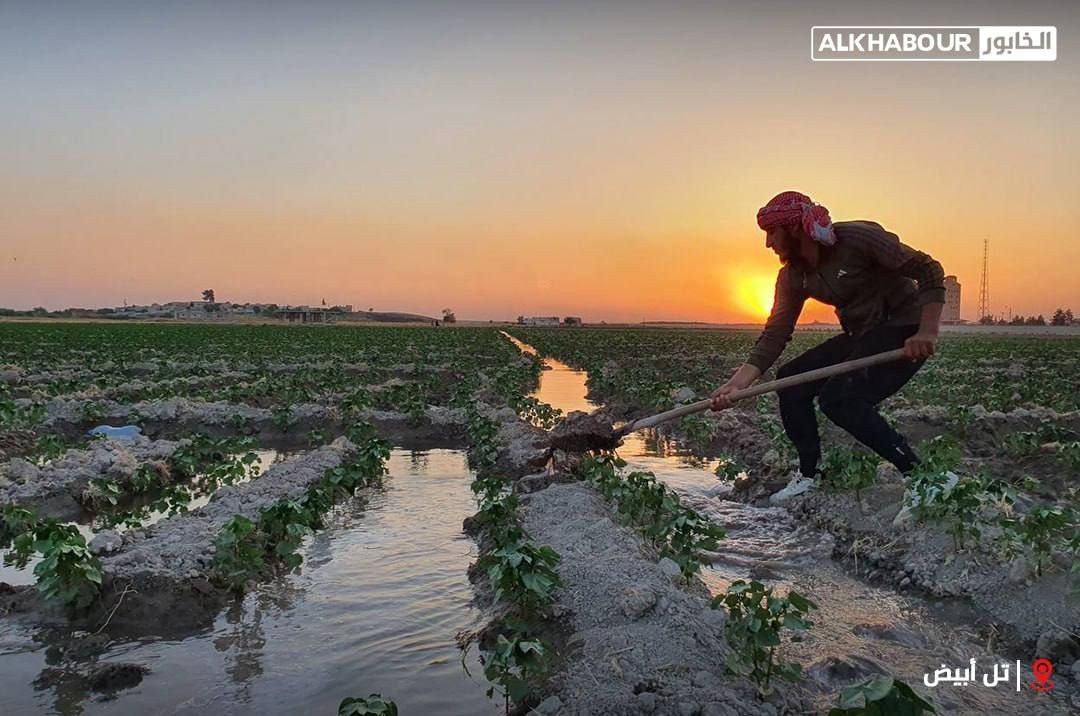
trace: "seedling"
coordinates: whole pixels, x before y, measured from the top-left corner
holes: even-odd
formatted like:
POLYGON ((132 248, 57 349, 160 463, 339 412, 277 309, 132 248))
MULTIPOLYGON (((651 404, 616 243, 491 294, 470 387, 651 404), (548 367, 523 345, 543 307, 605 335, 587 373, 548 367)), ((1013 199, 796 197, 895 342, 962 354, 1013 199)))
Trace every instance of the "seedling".
POLYGON ((42 554, 42 560, 33 568, 38 588, 47 599, 55 599, 70 607, 81 609, 92 603, 97 596, 102 580, 101 564, 88 550, 85 540, 75 527, 58 523, 53 520, 45 520, 36 531, 34 548, 42 554))
POLYGON ((258 525, 267 548, 272 549, 274 557, 279 560, 290 570, 302 564, 302 558, 298 553, 303 538, 313 530, 323 527, 321 515, 308 507, 308 501, 305 496, 295 500, 281 500, 261 510, 258 525))
POLYGON ((839 706, 829 711, 829 716, 916 716, 936 713, 933 705, 921 697, 907 684, 891 676, 878 676, 870 679, 862 684, 842 690, 839 699, 839 706))
POLYGON ((85 496, 88 503, 96 507, 99 507, 106 503, 115 506, 118 498, 122 496, 123 492, 119 485, 114 481, 102 478, 92 478, 89 482, 89 487, 85 496))
POLYGON ((1035 563, 1037 576, 1041 576, 1044 567, 1055 549, 1063 548, 1075 552, 1072 548, 1077 538, 1070 539, 1069 535, 1076 532, 1080 524, 1077 514, 1069 507, 1043 505, 1033 508, 1025 514, 1002 520, 1003 539, 1009 542, 1017 543, 1031 550, 1035 563))
POLYGON ((771 692, 770 682, 773 675, 788 679, 795 679, 802 673, 799 664, 779 662, 775 657, 775 650, 781 643, 781 630, 804 631, 814 623, 805 618, 810 610, 818 608, 813 602, 790 590, 786 597, 774 596, 772 587, 767 588, 760 582, 739 580, 732 583, 725 594, 715 597, 712 602, 713 608, 725 607, 729 616, 726 632, 730 643, 734 650, 725 663, 733 673, 751 677, 756 682, 760 694, 764 696, 771 692))
POLYGON ((279 431, 286 433, 293 423, 293 418, 292 407, 288 405, 282 406, 274 406, 271 411, 272 422, 279 431))
POLYGON ((724 481, 733 481, 740 475, 746 471, 746 468, 733 458, 729 457, 721 457, 714 471, 717 477, 724 481))
POLYGON ((476 522, 488 530, 499 545, 509 541, 505 534, 507 529, 517 525, 516 513, 519 503, 517 496, 513 495, 504 484, 496 480, 484 480, 478 479, 473 482, 471 486, 478 503, 478 510, 475 516, 476 522))
POLYGON ((688 442, 692 445, 699 447, 707 446, 712 440, 715 434, 716 425, 701 415, 692 415, 683 418, 680 425, 682 433, 688 442))
POLYGON ((56 458, 63 454, 65 449, 64 445, 61 439, 54 435, 44 435, 38 438, 34 450, 34 461, 39 467, 44 465, 51 460, 56 458))
POLYGON ((104 415, 104 408, 98 403, 93 401, 89 401, 82 404, 79 409, 79 416, 81 421, 87 424, 100 422, 104 415))
POLYGON ((263 544, 256 530, 256 525, 249 519, 237 514, 225 524, 215 539, 214 572, 229 588, 241 592, 246 582, 262 573, 265 567, 263 544))
POLYGON ((71 608, 82 609, 92 603, 98 594, 102 577, 100 562, 88 550, 84 538, 74 526, 61 523, 54 519, 38 520, 31 511, 9 505, 0 510, 0 547, 11 545, 12 549, 5 555, 4 562, 24 569, 35 552, 43 557, 33 570, 39 591, 48 599, 56 600, 71 608))
POLYGON ((490 699, 497 690, 503 694, 506 711, 509 715, 511 703, 520 703, 528 694, 528 680, 542 672, 547 649, 539 639, 530 639, 518 633, 510 639, 500 633, 497 639, 496 648, 486 659, 484 665, 484 676, 494 685, 486 692, 490 699))
POLYGON ((470 404, 466 417, 466 431, 468 435, 471 448, 469 454, 470 462, 480 471, 490 470, 495 466, 498 456, 498 447, 496 437, 499 429, 493 421, 479 414, 476 410, 475 405, 470 404))
POLYGON ((876 480, 878 458, 867 451, 840 447, 835 447, 826 451, 820 464, 819 471, 823 486, 830 490, 840 492, 855 491, 857 500, 861 500, 861 490, 873 485, 876 480))
POLYGON ((338 716, 398 716, 398 708, 395 702, 385 698, 378 694, 372 694, 365 698, 355 697, 349 697, 342 700, 338 708, 338 716))
POLYGON ((548 546, 539 546, 520 536, 518 538, 482 556, 478 565, 487 572, 496 600, 507 598, 525 614, 529 614, 552 601, 555 589, 562 584, 554 568, 560 561, 560 555, 548 546))

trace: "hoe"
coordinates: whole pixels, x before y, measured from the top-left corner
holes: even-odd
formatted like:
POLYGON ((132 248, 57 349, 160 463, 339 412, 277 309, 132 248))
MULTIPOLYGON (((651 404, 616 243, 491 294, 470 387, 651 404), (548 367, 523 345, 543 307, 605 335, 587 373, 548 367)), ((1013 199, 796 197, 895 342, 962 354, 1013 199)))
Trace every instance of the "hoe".
MULTIPOLYGON (((552 431, 552 447, 569 452, 581 452, 593 450, 610 450, 616 448, 624 437, 630 433, 674 419, 701 412, 709 408, 711 399, 704 399, 651 416, 642 418, 617 426, 596 415, 579 412, 572 413, 552 431)), ((731 400, 736 401, 831 377, 876 365, 905 358, 904 349, 897 349, 847 361, 783 378, 758 384, 731 394, 731 400)))

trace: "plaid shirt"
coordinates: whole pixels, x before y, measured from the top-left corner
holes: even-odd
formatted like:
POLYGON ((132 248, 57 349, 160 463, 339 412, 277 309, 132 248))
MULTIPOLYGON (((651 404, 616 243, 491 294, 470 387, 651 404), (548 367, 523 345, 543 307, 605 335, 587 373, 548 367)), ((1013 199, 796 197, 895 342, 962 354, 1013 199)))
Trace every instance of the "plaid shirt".
POLYGON ((747 361, 764 372, 776 361, 789 341, 806 299, 812 298, 836 307, 836 313, 845 332, 857 336, 878 325, 910 325, 919 323, 922 305, 945 302, 944 273, 941 264, 930 256, 901 243, 897 235, 870 221, 834 222, 837 241, 833 247, 821 246, 819 266, 815 269, 804 269, 789 265, 782 267, 777 278, 774 303, 765 327, 747 361))

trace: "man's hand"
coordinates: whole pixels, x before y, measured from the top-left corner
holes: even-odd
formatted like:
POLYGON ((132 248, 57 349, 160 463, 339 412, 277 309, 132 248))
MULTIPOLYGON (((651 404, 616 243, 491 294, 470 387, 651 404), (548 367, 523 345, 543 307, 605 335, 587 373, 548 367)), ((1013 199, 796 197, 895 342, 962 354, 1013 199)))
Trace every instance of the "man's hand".
POLYGON ((711 400, 710 409, 714 411, 724 410, 733 406, 734 402, 729 398, 730 394, 741 388, 729 380, 717 389, 711 395, 711 400))
POLYGON ((927 303, 922 308, 917 332, 905 341, 904 348, 906 357, 913 361, 925 360, 934 354, 937 340, 943 307, 942 303, 927 303))
POLYGON ((732 375, 729 380, 712 393, 710 409, 716 411, 730 408, 734 403, 729 396, 734 392, 745 388, 753 384, 761 375, 761 371, 755 366, 745 363, 732 375))
POLYGON ((936 333, 920 330, 905 341, 904 346, 905 356, 913 361, 924 360, 933 355, 938 337, 936 333))

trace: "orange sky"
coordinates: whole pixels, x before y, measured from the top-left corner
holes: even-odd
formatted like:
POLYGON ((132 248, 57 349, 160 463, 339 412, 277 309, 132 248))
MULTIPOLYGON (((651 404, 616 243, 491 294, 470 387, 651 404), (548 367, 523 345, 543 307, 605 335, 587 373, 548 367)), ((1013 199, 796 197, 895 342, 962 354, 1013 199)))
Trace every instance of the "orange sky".
MULTIPOLYGON (((0 96, 7 97, 0 124, 0 306, 65 308, 196 298, 212 286, 219 300, 332 303, 434 314, 448 306, 467 319, 579 314, 589 320, 753 320, 777 266, 753 220, 757 208, 779 190, 798 189, 827 205, 835 219, 872 218, 937 258, 964 284, 964 317, 975 317, 983 237, 990 236, 994 312, 1048 313, 1059 305, 1079 310, 1080 161, 1078 64, 1069 49, 1079 29, 1077 5, 989 3, 974 15, 961 4, 928 3, 916 12, 835 1, 810 10, 807 3, 681 5, 679 10, 598 3, 527 6, 417 4, 405 9, 323 6, 313 13, 278 9, 253 17, 192 8, 80 17, 29 6, 0 10, 0 96), (811 24, 1056 24, 1062 46, 1057 63, 810 63, 807 43, 811 24)), ((806 318, 830 319, 832 309, 817 306, 806 318)))

